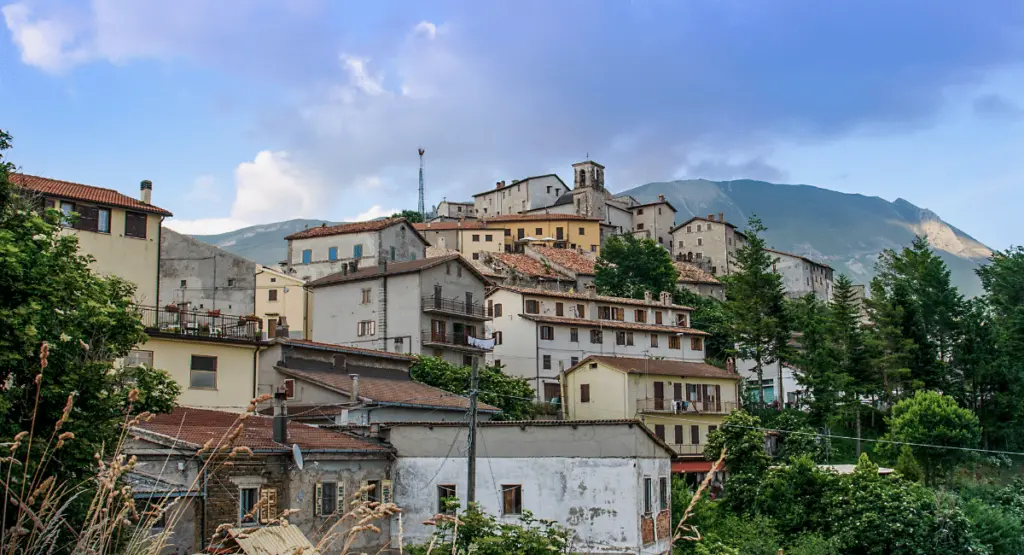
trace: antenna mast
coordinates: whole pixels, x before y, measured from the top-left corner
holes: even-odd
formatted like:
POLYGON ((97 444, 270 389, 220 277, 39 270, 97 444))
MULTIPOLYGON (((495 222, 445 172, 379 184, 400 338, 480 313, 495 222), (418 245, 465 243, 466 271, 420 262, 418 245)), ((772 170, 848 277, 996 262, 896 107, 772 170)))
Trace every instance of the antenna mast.
POLYGON ((419 159, 419 179, 418 202, 418 210, 424 222, 426 221, 426 217, 424 197, 424 157, 425 151, 422 147, 418 149, 419 159))

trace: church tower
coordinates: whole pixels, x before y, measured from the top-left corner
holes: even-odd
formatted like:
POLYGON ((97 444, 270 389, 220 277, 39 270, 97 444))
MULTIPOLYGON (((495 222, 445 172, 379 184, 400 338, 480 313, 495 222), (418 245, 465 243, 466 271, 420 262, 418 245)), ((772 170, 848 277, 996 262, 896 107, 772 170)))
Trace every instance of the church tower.
POLYGON ((591 188, 599 190, 604 190, 604 166, 592 161, 588 160, 586 161, 577 163, 572 165, 574 172, 574 189, 587 188, 591 188))

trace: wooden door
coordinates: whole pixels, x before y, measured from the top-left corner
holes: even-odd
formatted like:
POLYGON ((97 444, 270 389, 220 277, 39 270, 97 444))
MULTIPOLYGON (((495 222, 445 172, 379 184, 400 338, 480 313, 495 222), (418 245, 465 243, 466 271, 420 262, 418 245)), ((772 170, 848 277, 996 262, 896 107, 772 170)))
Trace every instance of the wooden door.
POLYGON ((441 320, 432 320, 431 333, 431 337, 433 342, 439 342, 443 343, 446 333, 446 323, 441 320))
POLYGON ((664 410, 664 383, 659 381, 654 382, 654 410, 664 410))

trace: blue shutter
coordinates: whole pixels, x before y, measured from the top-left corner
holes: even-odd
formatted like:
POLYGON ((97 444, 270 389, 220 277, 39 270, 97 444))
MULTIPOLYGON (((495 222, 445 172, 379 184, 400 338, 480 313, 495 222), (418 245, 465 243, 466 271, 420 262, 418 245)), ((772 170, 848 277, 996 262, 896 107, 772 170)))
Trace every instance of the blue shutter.
POLYGON ((330 247, 329 250, 329 260, 332 261, 336 261, 338 257, 337 254, 338 250, 337 247, 330 247))
POLYGON ((305 264, 309 264, 311 263, 311 259, 312 251, 309 249, 307 249, 302 251, 302 263, 305 264))
POLYGON ((353 257, 356 258, 361 258, 362 256, 362 245, 358 244, 354 246, 353 251, 353 257))
POLYGON ((393 262, 396 258, 396 247, 392 246, 390 248, 390 258, 393 262))

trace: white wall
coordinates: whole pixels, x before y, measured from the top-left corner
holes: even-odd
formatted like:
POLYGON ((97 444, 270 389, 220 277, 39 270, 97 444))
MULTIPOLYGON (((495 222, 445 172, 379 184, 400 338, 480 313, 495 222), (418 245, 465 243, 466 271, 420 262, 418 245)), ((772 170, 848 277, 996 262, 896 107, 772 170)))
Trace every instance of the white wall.
POLYGON ((528 181, 530 191, 527 206, 527 210, 541 208, 553 205, 556 200, 562 195, 569 192, 570 188, 561 182, 557 177, 551 175, 532 179, 528 181))
MULTIPOLYGON (((744 391, 748 398, 758 399, 756 384, 755 362, 750 359, 737 359, 736 364, 736 370, 744 379, 744 391)), ((788 401, 793 401, 792 394, 796 393, 800 395, 806 394, 806 388, 798 382, 795 374, 792 368, 782 365, 782 390, 788 401)), ((762 374, 762 380, 772 380, 773 399, 778 397, 779 387, 779 362, 763 365, 762 374)), ((766 401, 769 399, 766 392, 766 401)))
POLYGON ((364 268, 376 264, 378 255, 377 232, 365 232, 292 240, 289 249, 290 258, 288 262, 295 270, 296 277, 306 280, 313 280, 341 271, 344 264, 353 259, 355 245, 362 245, 362 257, 359 261, 359 267, 364 268), (312 250, 311 264, 306 265, 302 263, 302 252, 307 249, 312 250), (332 246, 338 248, 337 254, 338 260, 333 262, 329 261, 329 250, 332 246))

